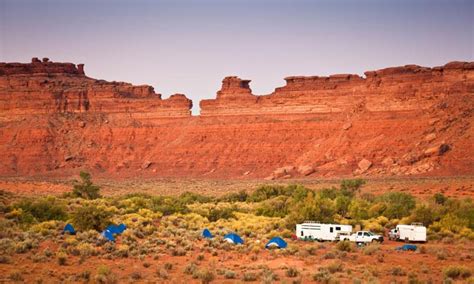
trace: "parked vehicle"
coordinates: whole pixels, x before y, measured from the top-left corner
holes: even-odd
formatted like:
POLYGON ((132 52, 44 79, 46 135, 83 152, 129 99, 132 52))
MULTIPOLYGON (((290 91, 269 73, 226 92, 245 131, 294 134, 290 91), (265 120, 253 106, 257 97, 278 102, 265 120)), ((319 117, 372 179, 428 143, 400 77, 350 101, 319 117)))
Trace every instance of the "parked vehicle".
POLYGON ((308 240, 327 241, 334 241, 339 240, 339 235, 344 234, 350 234, 352 231, 352 225, 330 224, 325 224, 313 221, 305 221, 304 223, 296 225, 296 235, 298 239, 308 240))
POLYGON ((395 229, 392 229, 389 233, 389 239, 400 241, 411 242, 426 242, 427 238, 427 234, 426 227, 419 223, 414 223, 410 225, 397 225, 395 229))
POLYGON ((341 240, 348 240, 353 242, 360 243, 383 242, 384 239, 382 235, 375 234, 369 231, 359 231, 349 236, 345 236, 344 238, 341 238, 341 240))

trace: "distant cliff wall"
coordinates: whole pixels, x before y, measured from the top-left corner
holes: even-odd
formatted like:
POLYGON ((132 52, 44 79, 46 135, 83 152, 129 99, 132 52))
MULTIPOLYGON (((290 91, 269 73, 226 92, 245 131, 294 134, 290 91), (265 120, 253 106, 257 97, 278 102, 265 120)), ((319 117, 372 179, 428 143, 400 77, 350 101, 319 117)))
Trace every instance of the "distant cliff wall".
POLYGON ((474 62, 452 62, 440 67, 429 68, 411 65, 366 72, 364 78, 357 75, 334 75, 327 77, 287 77, 285 86, 277 88, 270 95, 258 96, 252 94, 249 80, 242 80, 237 77, 226 77, 215 99, 201 101, 201 116, 191 116, 190 109, 193 103, 180 93, 164 99, 150 86, 135 86, 127 83, 99 80, 86 77, 83 64, 61 63, 33 59, 31 63, 0 63, 0 176, 15 176, 36 175, 67 176, 84 169, 106 177, 194 177, 217 178, 266 178, 273 179, 303 177, 317 178, 324 176, 451 175, 474 174, 474 127, 474 62))

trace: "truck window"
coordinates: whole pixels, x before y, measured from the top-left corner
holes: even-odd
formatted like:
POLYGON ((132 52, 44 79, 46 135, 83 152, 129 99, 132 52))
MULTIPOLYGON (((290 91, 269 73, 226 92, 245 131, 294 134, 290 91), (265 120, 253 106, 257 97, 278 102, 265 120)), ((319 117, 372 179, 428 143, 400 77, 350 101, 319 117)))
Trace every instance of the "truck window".
POLYGON ((364 236, 370 236, 370 234, 366 232, 365 231, 364 236))
POLYGON ((362 236, 362 232, 358 232, 358 236, 362 236))

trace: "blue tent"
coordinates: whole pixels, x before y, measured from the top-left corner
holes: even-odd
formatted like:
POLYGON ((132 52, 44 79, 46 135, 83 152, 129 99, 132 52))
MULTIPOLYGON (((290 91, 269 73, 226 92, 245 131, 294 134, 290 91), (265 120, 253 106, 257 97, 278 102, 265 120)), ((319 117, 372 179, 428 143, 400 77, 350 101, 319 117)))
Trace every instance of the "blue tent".
POLYGON ((244 242, 242 238, 238 235, 234 233, 231 233, 224 236, 224 240, 225 240, 231 243, 236 244, 243 244, 244 242))
POLYGON ((113 234, 121 234, 126 229, 126 225, 125 224, 121 224, 119 225, 110 225, 104 230, 108 231, 107 230, 111 232, 113 234))
POLYGON ((417 246, 415 245, 410 244, 406 244, 402 246, 396 248, 396 250, 407 251, 415 251, 417 250, 417 246))
POLYGON ((71 224, 68 223, 68 225, 67 223, 63 230, 63 233, 66 233, 67 232, 73 235, 77 234, 76 233, 75 229, 74 228, 71 224))
POLYGON ((112 232, 108 230, 104 230, 102 233, 102 236, 108 240, 109 241, 115 242, 115 239, 112 232))
POLYGON ((271 239, 265 246, 266 249, 273 247, 281 248, 285 248, 287 247, 287 243, 281 238, 279 237, 275 237, 271 239))
POLYGON ((202 233, 202 237, 212 239, 213 237, 213 236, 210 231, 206 228, 207 229, 204 229, 202 233))

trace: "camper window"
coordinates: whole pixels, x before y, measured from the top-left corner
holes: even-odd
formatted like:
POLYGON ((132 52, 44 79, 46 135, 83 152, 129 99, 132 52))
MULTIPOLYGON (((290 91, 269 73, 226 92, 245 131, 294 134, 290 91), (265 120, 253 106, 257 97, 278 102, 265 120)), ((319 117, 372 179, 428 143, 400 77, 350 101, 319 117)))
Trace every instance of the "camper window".
POLYGON ((341 230, 341 227, 336 227, 336 230, 339 231, 341 230))
POLYGON ((330 232, 333 233, 333 227, 330 227, 330 232))

